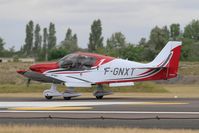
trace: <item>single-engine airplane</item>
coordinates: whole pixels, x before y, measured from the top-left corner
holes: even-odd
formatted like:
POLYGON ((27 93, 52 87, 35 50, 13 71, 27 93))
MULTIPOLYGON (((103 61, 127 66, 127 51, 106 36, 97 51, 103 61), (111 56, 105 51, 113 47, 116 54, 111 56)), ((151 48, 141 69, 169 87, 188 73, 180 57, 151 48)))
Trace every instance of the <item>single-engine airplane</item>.
POLYGON ((103 84, 107 84, 111 87, 124 86, 132 86, 137 81, 160 80, 165 80, 176 77, 177 75, 179 61, 181 48, 181 42, 177 41, 169 41, 166 45, 153 61, 149 63, 140 63, 123 59, 102 55, 92 53, 78 52, 71 54, 67 55, 61 59, 57 62, 38 64, 34 64, 30 66, 29 70, 22 70, 16 71, 20 74, 26 77, 31 80, 48 83, 52 83, 51 88, 44 91, 43 94, 46 99, 51 99, 54 97, 62 96, 66 100, 73 98, 81 95, 73 91, 75 87, 92 87, 92 85, 97 85, 96 90, 93 94, 97 99, 102 99, 104 95, 108 95, 112 93, 111 91, 105 91, 103 88, 103 84), (57 90, 57 84, 63 84, 67 87, 66 91, 62 93, 57 90))

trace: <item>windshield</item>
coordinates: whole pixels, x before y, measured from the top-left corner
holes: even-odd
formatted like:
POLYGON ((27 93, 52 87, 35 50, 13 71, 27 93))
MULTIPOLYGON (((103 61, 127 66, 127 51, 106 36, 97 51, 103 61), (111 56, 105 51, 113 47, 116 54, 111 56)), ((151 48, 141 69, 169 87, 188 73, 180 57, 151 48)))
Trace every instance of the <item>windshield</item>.
POLYGON ((69 55, 68 55, 59 60, 59 64, 60 68, 64 68, 68 70, 86 70, 91 68, 95 62, 96 60, 95 58, 88 56, 81 55, 75 54, 71 54, 69 55))

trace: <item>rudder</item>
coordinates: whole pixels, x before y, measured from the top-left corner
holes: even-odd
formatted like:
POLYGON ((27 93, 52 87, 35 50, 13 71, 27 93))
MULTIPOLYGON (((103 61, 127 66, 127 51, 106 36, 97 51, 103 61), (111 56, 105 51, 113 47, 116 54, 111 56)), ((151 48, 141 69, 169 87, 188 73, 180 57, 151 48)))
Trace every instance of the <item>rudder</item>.
POLYGON ((177 76, 177 75, 179 64, 181 49, 181 44, 183 43, 179 42, 174 42, 174 44, 173 44, 171 52, 172 52, 172 56, 169 62, 166 67, 167 67, 167 78, 170 79, 168 78, 173 78, 177 76))

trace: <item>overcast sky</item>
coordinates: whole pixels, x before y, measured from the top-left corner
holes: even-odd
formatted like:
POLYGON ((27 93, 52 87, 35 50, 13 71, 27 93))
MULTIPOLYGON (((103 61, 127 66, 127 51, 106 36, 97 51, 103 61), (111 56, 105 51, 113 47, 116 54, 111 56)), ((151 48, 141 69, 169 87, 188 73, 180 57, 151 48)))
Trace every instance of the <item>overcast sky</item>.
POLYGON ((90 26, 94 19, 101 19, 103 28, 103 35, 105 38, 110 37, 112 33, 121 31, 125 35, 128 42, 135 43, 139 41, 141 37, 148 37, 151 29, 155 26, 158 25, 158 26, 169 25, 176 22, 180 23, 182 27, 187 24, 193 19, 199 19, 199 0, 0 0, 0 36, 5 40, 6 44, 6 48, 11 48, 9 47, 14 46, 18 49, 24 44, 25 34, 25 26, 29 20, 33 20, 35 23, 39 23, 42 28, 48 27, 50 21, 56 24, 57 37, 58 43, 64 39, 65 33, 69 26, 73 31, 73 33, 77 33, 78 37, 79 46, 83 48, 87 47, 89 34, 90 30, 90 26))

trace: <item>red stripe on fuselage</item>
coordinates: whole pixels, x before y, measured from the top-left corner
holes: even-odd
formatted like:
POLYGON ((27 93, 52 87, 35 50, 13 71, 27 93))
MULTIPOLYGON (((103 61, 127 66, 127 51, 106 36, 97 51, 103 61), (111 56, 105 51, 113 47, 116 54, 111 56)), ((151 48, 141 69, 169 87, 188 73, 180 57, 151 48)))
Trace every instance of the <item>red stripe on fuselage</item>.
POLYGON ((151 69, 147 70, 147 71, 140 74, 138 75, 140 76, 150 72, 154 70, 155 69, 151 69))
POLYGON ((68 72, 70 71, 66 71, 62 72, 56 72, 52 74, 77 74, 91 72, 89 71, 80 71, 82 72, 78 71, 79 72, 72 71, 68 72))
POLYGON ((151 76, 143 78, 139 78, 135 79, 131 78, 133 79, 121 80, 112 80, 100 82, 95 83, 97 84, 105 84, 114 83, 129 82, 142 81, 155 80, 166 79, 164 80, 168 79, 166 77, 166 72, 167 72, 166 68, 164 68, 157 73, 151 76))

